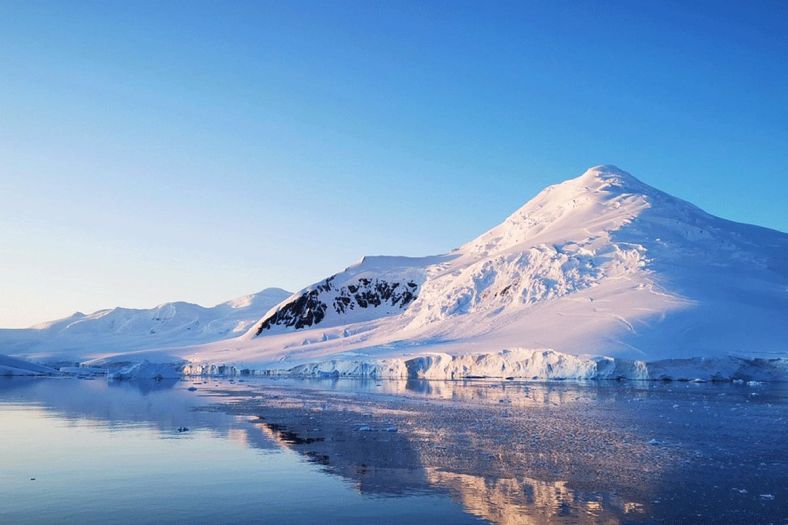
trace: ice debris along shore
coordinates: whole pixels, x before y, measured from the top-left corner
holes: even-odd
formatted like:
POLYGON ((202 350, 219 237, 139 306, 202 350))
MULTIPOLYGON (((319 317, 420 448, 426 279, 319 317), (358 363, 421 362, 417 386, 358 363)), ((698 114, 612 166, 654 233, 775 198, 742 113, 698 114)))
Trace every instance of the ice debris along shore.
POLYGON ((673 359, 650 362, 620 359, 602 356, 585 357, 566 354, 551 350, 535 350, 518 348, 492 353, 457 355, 433 353, 415 357, 365 360, 350 358, 303 364, 288 368, 263 367, 259 368, 229 365, 187 363, 182 368, 183 375, 202 375, 233 376, 240 375, 304 377, 449 380, 481 378, 547 380, 645 380, 728 381, 737 380, 788 381, 788 358, 744 358, 733 356, 709 358, 673 359))
POLYGON ((254 365, 202 363, 193 363, 171 356, 168 360, 161 356, 155 361, 144 359, 138 361, 103 359, 86 362, 79 366, 63 366, 58 369, 0 355, 0 375, 65 375, 83 377, 106 375, 109 380, 152 380, 179 379, 184 376, 208 376, 225 377, 246 376, 312 378, 422 379, 429 380, 494 379, 549 380, 756 381, 781 382, 788 381, 788 357, 757 358, 732 356, 707 358, 672 359, 649 362, 600 356, 576 356, 551 350, 515 348, 492 353, 453 355, 435 352, 413 357, 399 357, 379 359, 363 359, 353 356, 286 367, 279 363, 254 365))

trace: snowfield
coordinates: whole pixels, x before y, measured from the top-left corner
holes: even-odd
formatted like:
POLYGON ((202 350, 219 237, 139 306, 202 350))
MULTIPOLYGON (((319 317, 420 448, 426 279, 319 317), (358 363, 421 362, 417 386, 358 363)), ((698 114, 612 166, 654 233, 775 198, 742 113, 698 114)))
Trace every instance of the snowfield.
POLYGON ((786 380, 788 352, 788 234, 713 217, 691 204, 664 193, 611 166, 598 166, 571 180, 547 188, 493 229, 447 254, 421 258, 369 256, 344 271, 309 286, 274 305, 242 335, 201 344, 185 340, 167 353, 185 361, 184 373, 248 373, 448 379, 473 376, 554 379, 685 379, 712 380, 741 379, 786 380))

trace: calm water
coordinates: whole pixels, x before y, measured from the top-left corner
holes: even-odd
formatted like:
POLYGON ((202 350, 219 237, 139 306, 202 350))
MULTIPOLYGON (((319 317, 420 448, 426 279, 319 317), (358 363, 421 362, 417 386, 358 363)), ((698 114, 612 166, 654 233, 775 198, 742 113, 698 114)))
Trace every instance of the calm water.
POLYGON ((0 378, 0 523, 316 523, 576 523, 788 523, 788 393, 785 385, 720 385, 708 384, 417 382, 254 380, 240 382, 201 380, 160 383, 109 383, 104 380, 0 378))

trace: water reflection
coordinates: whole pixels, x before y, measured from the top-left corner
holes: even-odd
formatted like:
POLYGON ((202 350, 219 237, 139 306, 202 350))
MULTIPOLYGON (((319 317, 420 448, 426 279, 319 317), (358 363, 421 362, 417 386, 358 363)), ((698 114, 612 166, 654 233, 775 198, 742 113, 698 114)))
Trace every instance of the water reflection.
MULTIPOLYGON (((250 387, 259 384, 301 390, 316 390, 337 393, 369 393, 394 395, 398 397, 418 397, 438 400, 483 403, 497 403, 523 407, 547 405, 565 405, 576 402, 605 401, 620 399, 645 398, 655 391, 665 392, 664 386, 658 383, 646 382, 586 381, 559 381, 439 380, 408 379, 404 380, 385 380, 337 378, 314 379, 275 378, 271 379, 246 379, 235 383, 240 387, 244 384, 250 387)), ((703 388, 709 385, 693 383, 676 383, 684 387, 703 388)))
MULTIPOLYGON (((449 384, 428 390, 434 400, 457 399, 480 401, 475 405, 418 404, 382 402, 347 396, 341 388, 338 396, 318 390, 293 396, 284 390, 265 393, 275 402, 239 400, 233 408, 240 413, 258 412, 256 426, 270 438, 324 466, 326 471, 348 479, 362 492, 385 496, 439 490, 448 492, 472 514, 499 524, 541 523, 565 520, 582 523, 603 521, 615 522, 633 509, 644 510, 646 499, 642 489, 630 490, 631 474, 642 471, 644 457, 655 454, 642 436, 627 435, 621 430, 608 430, 573 417, 563 421, 535 419, 512 413, 519 406, 534 408, 576 403, 589 397, 545 387, 515 390, 523 397, 503 408, 498 401, 513 396, 512 389, 449 384), (587 493, 570 488, 569 478, 595 485, 595 490, 587 493), (522 474, 523 469, 545 477, 540 479, 522 474), (609 497, 618 490, 629 494, 625 497, 609 497), (601 469, 608 470, 603 477, 595 474, 601 469)), ((664 451, 660 455, 665 461, 673 454, 664 451)))
POLYGON ((102 381, 14 379, 0 381, 0 403, 33 403, 66 419, 95 421, 113 428, 142 425, 171 436, 179 426, 205 430, 251 449, 288 449, 332 476, 343 480, 364 496, 387 499, 422 494, 449 494, 469 514, 497 524, 681 521, 690 513, 699 521, 779 521, 785 518, 788 481, 788 446, 783 438, 788 412, 784 386, 606 383, 561 383, 298 380, 249 380, 233 382, 200 379, 166 383, 106 383, 102 381))
POLYGON ((644 508, 642 504, 624 501, 613 494, 581 494, 571 489, 566 481, 544 481, 526 477, 498 479, 436 470, 428 470, 430 482, 449 489, 469 512, 493 523, 509 525, 528 525, 569 520, 573 523, 620 523, 622 515, 630 515, 629 519, 639 519, 632 514, 643 514, 644 508))
POLYGON ((88 421, 114 429, 142 427, 154 429, 165 434, 178 434, 178 428, 201 429, 260 449, 275 449, 277 444, 246 428, 238 428, 237 422, 221 412, 198 410, 211 400, 202 398, 185 389, 187 385, 178 380, 118 382, 98 378, 94 380, 63 378, 0 378, 0 403, 32 403, 67 421, 80 422, 88 421))
POLYGON ((231 412, 253 416, 254 424, 272 439, 354 484, 359 491, 384 496, 439 490, 449 493, 471 514, 498 524, 650 522, 656 520, 681 521, 690 511, 700 521, 736 521, 744 517, 785 516, 785 505, 765 505, 761 494, 785 498, 787 445, 778 436, 788 414, 784 384, 758 390, 739 385, 628 383, 548 383, 316 381, 301 385, 288 381, 251 384, 226 390, 231 412), (750 498, 729 499, 733 481, 749 487, 750 498))

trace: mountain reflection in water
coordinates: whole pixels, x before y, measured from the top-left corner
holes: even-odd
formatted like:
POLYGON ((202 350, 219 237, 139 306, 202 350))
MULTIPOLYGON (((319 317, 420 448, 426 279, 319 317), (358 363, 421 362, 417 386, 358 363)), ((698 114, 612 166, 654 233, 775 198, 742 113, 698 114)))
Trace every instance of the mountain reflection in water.
POLYGON ((360 491, 385 496, 436 490, 447 491, 471 513, 493 523, 510 524, 559 522, 590 523, 645 522, 684 519, 729 522, 751 517, 785 517, 785 505, 770 502, 785 501, 787 444, 778 437, 788 414, 785 385, 753 386, 732 384, 575 382, 536 383, 469 381, 428 382, 424 381, 280 380, 225 389, 224 411, 251 416, 254 424, 273 440, 323 465, 326 471, 352 481, 360 491), (740 486, 748 486, 750 498, 730 498, 740 486))
POLYGON ((254 449, 292 451, 324 472, 347 482, 365 497, 381 501, 421 495, 448 495, 468 514, 495 524, 568 523, 633 523, 688 521, 717 522, 778 522, 787 519, 786 503, 788 482, 788 446, 784 438, 788 409, 785 386, 675 383, 538 383, 469 381, 463 382, 316 380, 264 380, 230 381, 199 378, 168 383, 114 383, 72 380, 0 380, 0 403, 26 402, 70 420, 89 420, 115 428, 143 425, 172 436, 179 426, 202 430, 254 449))

